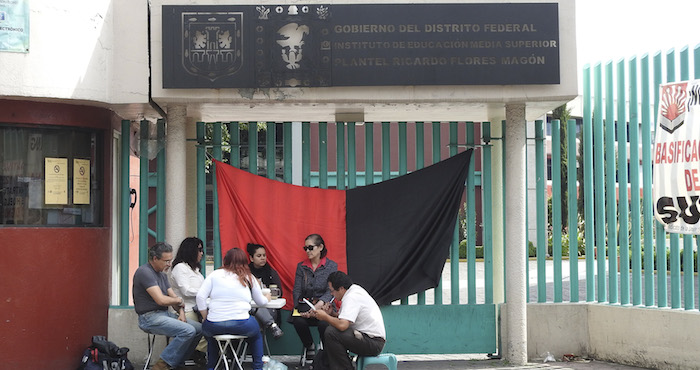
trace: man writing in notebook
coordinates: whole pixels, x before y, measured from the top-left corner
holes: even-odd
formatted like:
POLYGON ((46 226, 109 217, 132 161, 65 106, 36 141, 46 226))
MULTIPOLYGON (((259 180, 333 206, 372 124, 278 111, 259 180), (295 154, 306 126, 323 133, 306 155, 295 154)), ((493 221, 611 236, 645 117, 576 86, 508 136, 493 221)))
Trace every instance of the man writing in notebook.
POLYGON ((325 332, 324 351, 327 356, 331 369, 346 370, 354 369, 348 354, 348 350, 358 355, 365 356, 375 356, 381 353, 386 341, 386 333, 382 314, 377 304, 364 288, 352 282, 351 278, 341 270, 330 274, 328 278, 329 289, 335 300, 342 301, 339 312, 333 311, 330 303, 325 305, 322 310, 311 310, 302 314, 330 323, 325 332))

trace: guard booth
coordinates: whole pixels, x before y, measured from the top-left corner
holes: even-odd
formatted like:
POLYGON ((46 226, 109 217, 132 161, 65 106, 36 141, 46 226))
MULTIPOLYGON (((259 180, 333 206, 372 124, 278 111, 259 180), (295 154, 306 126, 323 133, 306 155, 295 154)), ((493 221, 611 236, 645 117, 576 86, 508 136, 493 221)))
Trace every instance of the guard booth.
MULTIPOLYGON (((517 327, 525 318, 525 279, 525 125, 577 96, 574 6, 570 1, 491 3, 465 1, 457 3, 324 4, 316 3, 285 5, 268 3, 179 5, 172 2, 151 2, 151 100, 166 113, 164 130, 165 184, 156 191, 165 193, 164 239, 174 245, 189 235, 199 235, 213 256, 215 268, 221 259, 217 228, 207 231, 207 225, 216 225, 216 201, 207 213, 206 154, 267 177, 297 185, 344 189, 387 180, 429 165, 471 147, 474 151, 466 193, 466 270, 460 272, 458 236, 456 232, 441 286, 400 300, 383 309, 390 339, 385 350, 398 353, 498 353, 499 306, 506 301, 506 274, 513 285, 508 287, 508 322, 517 327), (475 271, 477 213, 485 263, 484 271, 475 271)), ((300 352, 292 326, 286 326, 284 338, 273 346, 276 353, 293 354, 300 352)), ((522 330, 515 329, 507 335, 512 347, 526 356, 522 330)), ((141 252, 150 244, 147 238, 137 246, 141 252)), ((139 344, 130 346, 138 359, 139 344)))

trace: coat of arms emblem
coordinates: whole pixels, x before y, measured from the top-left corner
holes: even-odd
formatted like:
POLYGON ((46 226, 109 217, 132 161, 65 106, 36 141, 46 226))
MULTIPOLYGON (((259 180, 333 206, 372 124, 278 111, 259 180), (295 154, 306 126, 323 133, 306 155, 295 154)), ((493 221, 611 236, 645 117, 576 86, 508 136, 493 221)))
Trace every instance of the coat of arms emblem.
POLYGON ((183 35, 182 39, 183 55, 182 62, 184 67, 189 73, 206 78, 213 81, 219 78, 235 74, 242 67, 243 40, 243 12, 182 12, 182 23, 183 35))

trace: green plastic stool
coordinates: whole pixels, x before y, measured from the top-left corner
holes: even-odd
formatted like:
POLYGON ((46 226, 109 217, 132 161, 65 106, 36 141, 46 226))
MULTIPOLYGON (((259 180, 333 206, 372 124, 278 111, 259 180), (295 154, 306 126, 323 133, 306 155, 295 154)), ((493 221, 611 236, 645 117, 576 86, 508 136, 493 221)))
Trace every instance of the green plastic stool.
POLYGON ((398 365, 398 361, 393 353, 384 353, 377 356, 358 356, 357 363, 357 370, 363 370, 367 365, 374 364, 382 364, 386 366, 390 370, 397 370, 398 365))

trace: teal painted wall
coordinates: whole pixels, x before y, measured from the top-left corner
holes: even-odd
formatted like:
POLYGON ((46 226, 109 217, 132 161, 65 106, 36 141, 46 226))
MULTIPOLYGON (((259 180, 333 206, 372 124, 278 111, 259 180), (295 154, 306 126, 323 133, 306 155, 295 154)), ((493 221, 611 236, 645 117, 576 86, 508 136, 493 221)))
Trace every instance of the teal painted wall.
MULTIPOLYGON (((383 351, 398 354, 429 354, 496 353, 496 308, 494 304, 480 304, 478 305, 395 305, 382 307, 387 333, 387 343, 383 351)), ((268 336, 268 341, 272 353, 279 355, 292 355, 301 354, 302 347, 293 326, 285 320, 289 317, 289 311, 283 311, 283 323, 282 328, 285 333, 282 338, 275 340, 268 336)), ((312 334, 318 343, 318 332, 312 327, 312 334)))

